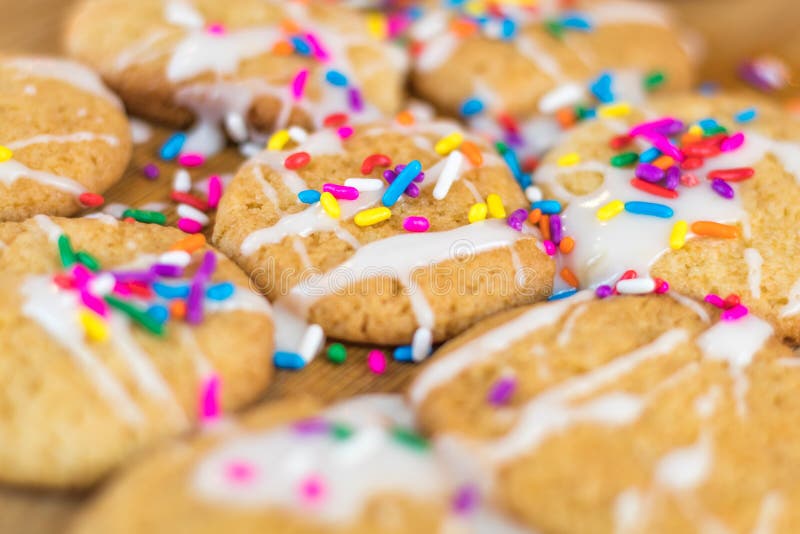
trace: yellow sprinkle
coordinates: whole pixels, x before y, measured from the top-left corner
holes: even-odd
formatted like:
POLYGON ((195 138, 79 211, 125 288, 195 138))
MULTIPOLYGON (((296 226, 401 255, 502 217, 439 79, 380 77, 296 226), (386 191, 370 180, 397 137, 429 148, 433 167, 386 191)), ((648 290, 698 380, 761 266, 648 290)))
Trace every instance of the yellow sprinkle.
POLYGON ((12 150, 4 146, 0 145, 0 163, 10 160, 13 156, 13 154, 12 150))
POLYGON ((624 210, 624 203, 619 200, 613 200, 598 209, 596 213, 597 218, 601 221, 607 221, 611 219, 616 216, 624 210))
POLYGON ((464 10, 466 14, 473 16, 478 16, 484 14, 486 8, 484 0, 469 0, 464 6, 464 10))
POLYGON ((93 341, 102 342, 108 338, 108 329, 103 319, 93 312, 88 310, 79 310, 79 320, 85 331, 89 339, 93 341))
POLYGON ((389 208, 383 206, 364 210, 355 215, 354 220, 355 224, 359 226, 370 226, 384 221, 390 218, 392 213, 389 208))
POLYGON ((702 137, 704 133, 703 128, 698 125, 695 124, 690 126, 687 132, 690 135, 702 137))
POLYGON ((471 224, 476 222, 485 220, 487 216, 488 209, 486 203, 476 203, 471 206, 468 213, 468 219, 471 224))
POLYGON ((686 221, 680 220, 673 225, 669 240, 670 246, 674 251, 682 248, 686 241, 686 237, 688 230, 688 225, 686 221))
POLYGON ((506 217, 506 213, 501 197, 494 193, 487 196, 486 202, 490 216, 494 218, 502 218, 506 217))
POLYGON ((386 30, 387 28, 386 18, 384 15, 377 13, 370 13, 367 18, 367 27, 371 35, 375 38, 381 40, 385 39, 387 34, 386 30))
POLYGON ((580 162, 580 155, 574 151, 573 153, 569 153, 559 157, 557 161, 557 164, 562 167, 574 165, 580 162))
POLYGON ((463 135, 458 132, 454 132, 438 140, 434 148, 436 152, 441 155, 447 155, 451 152, 459 147, 463 141, 463 135))
POLYGON ((339 204, 336 198, 329 192, 322 192, 320 199, 320 203, 324 210, 331 218, 338 219, 340 216, 341 212, 339 204))
POLYGON ((624 103, 619 103, 604 105, 599 107, 597 112, 600 117, 607 118, 617 118, 626 116, 630 114, 631 108, 629 104, 622 102, 624 103))
POLYGON ((267 144, 267 150, 273 150, 278 151, 283 149, 290 139, 289 131, 285 130, 279 130, 272 135, 269 140, 267 144))

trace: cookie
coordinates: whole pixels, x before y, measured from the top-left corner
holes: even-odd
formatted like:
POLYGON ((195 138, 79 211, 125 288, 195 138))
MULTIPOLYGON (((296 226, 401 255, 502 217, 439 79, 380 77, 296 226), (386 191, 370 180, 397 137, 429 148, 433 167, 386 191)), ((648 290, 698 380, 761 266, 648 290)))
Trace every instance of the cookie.
POLYGON ((4 483, 44 487, 81 487, 94 483, 135 452, 218 415, 219 410, 233 410, 257 398, 270 380, 273 343, 272 322, 267 301, 249 289, 247 277, 231 262, 207 246, 201 235, 188 238, 176 229, 117 221, 109 217, 74 219, 49 218, 40 215, 24 222, 0 224, 0 283, 4 296, 0 309, 0 354, 0 405, 3 416, 0 423, 0 478, 4 483))
POLYGON ((410 426, 411 416, 396 395, 359 396, 321 411, 308 400, 286 400, 264 406, 214 432, 210 432, 187 443, 158 452, 131 469, 96 500, 79 517, 72 532, 165 532, 188 531, 199 533, 220 531, 322 533, 328 532, 367 533, 437 532, 444 530, 478 534, 520 534, 524 532, 480 502, 481 489, 455 468, 456 457, 444 457, 445 449, 422 438, 410 426))
POLYGON ((799 245, 793 229, 800 219, 798 178, 800 171, 800 125, 766 102, 734 95, 710 95, 686 94, 656 98, 645 108, 614 119, 591 121, 571 131, 563 143, 547 155, 533 177, 547 199, 554 199, 564 231, 576 243, 571 253, 559 255, 559 274, 556 285, 598 288, 605 295, 628 270, 666 281, 672 288, 695 298, 736 295, 744 305, 774 324, 780 336, 795 341, 800 339, 800 306, 797 277, 799 245))
POLYGON ((666 88, 678 89, 690 87, 692 75, 689 55, 681 40, 680 32, 664 8, 642 2, 592 0, 567 3, 568 7, 550 1, 531 7, 513 4, 503 6, 432 2, 414 20, 409 31, 415 53, 412 64, 412 85, 417 94, 435 104, 441 111, 451 115, 473 117, 480 114, 505 115, 515 120, 554 112, 579 103, 593 92, 605 101, 619 91, 636 94, 643 90, 642 78, 657 76, 666 88), (638 75, 632 88, 628 79, 604 80, 590 92, 585 85, 610 69, 638 75))
POLYGON ((444 346, 428 361, 409 391, 423 427, 434 434, 472 442, 474 452, 494 475, 495 497, 500 507, 527 526, 540 532, 792 532, 800 519, 795 504, 800 496, 796 479, 800 434, 789 422, 800 409, 800 362, 774 335, 770 324, 750 314, 732 321, 710 306, 676 294, 598 298, 584 291, 573 298, 506 312, 486 321, 444 346))
POLYGON ((279 336, 304 332, 303 322, 320 325, 329 336, 348 341, 389 345, 410 343, 416 335, 420 347, 449 338, 484 316, 504 308, 540 300, 550 294, 551 258, 542 251, 537 230, 525 222, 524 196, 500 159, 479 141, 462 133, 454 123, 418 121, 406 113, 395 120, 362 126, 352 130, 323 129, 300 143, 262 152, 244 165, 228 186, 218 209, 213 241, 252 276, 255 285, 283 312, 275 317, 293 316, 301 325, 278 327, 279 336))
POLYGON ((121 177, 131 156, 131 140, 127 120, 119 100, 104 86, 97 75, 82 65, 70 61, 41 57, 2 55, 0 59, 0 221, 20 221, 37 214, 70 216, 87 206, 93 206, 102 202, 101 194, 121 177))
POLYGON ((254 133, 298 125, 308 128, 322 124, 330 115, 345 120, 372 120, 378 115, 397 112, 403 97, 403 87, 407 60, 400 50, 374 38, 363 15, 344 7, 326 3, 243 0, 220 2, 213 0, 85 0, 76 8, 66 31, 66 48, 70 53, 95 67, 135 114, 182 128, 195 124, 185 150, 208 153, 220 148, 224 140, 217 126, 223 125, 231 138, 240 143, 254 133))

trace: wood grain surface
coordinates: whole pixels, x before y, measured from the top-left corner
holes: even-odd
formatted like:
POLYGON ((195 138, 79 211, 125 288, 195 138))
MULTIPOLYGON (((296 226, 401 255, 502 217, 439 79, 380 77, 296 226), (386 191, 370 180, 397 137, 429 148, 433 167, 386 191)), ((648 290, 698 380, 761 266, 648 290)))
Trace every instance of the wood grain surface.
MULTIPOLYGON (((704 79, 715 79, 729 84, 734 83, 733 68, 743 55, 781 47, 798 27, 795 0, 669 0, 669 4, 674 6, 710 38, 709 60, 705 62, 704 79)), ((363 392, 380 391, 389 392, 402 391, 416 371, 412 366, 390 362, 386 374, 377 376, 369 372, 365 364, 366 347, 349 347, 347 363, 336 367, 321 356, 302 372, 278 372, 273 383, 265 395, 264 401, 298 393, 309 394, 328 401, 363 392)), ((0 0, 0 51, 59 54, 60 27, 71 4, 72 0, 0 0)), ((73 514, 91 493, 77 494, 63 494, 5 488, 0 487, 0 533, 21 533, 30 534, 62 532, 73 514)), ((155 201, 168 201, 174 165, 165 164, 156 158, 157 147, 170 132, 155 126, 153 138, 147 143, 136 147, 133 160, 124 178, 106 194, 107 201, 136 206, 155 201), (161 170, 161 179, 150 182, 142 176, 140 169, 149 162, 156 162, 161 170)), ((202 179, 213 173, 234 173, 243 160, 234 149, 228 149, 199 170, 192 172, 193 178, 202 179)))

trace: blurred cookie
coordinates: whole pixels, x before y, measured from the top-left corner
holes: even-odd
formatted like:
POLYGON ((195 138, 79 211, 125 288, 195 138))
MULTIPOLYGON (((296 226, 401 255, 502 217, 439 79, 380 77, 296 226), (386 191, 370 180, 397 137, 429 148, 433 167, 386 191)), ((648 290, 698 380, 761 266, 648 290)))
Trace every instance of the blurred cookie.
POLYGON ((0 284, 4 297, 0 309, 0 404, 3 414, 0 425, 0 478, 4 483, 53 487, 80 487, 95 482, 136 451, 193 426, 201 417, 214 418, 219 410, 236 409, 256 398, 265 388, 271 376, 272 324, 268 302, 248 289, 248 280, 234 264, 206 246, 201 236, 187 237, 176 229, 116 221, 105 215, 97 219, 61 219, 38 216, 25 222, 0 224, 0 284))
POLYGON ((82 65, 66 60, 37 57, 2 55, 0 59, 0 221, 18 221, 37 214, 71 216, 86 206, 93 206, 103 200, 96 195, 104 192, 122 176, 131 155, 131 143, 129 126, 120 102, 102 83, 97 75, 82 65))

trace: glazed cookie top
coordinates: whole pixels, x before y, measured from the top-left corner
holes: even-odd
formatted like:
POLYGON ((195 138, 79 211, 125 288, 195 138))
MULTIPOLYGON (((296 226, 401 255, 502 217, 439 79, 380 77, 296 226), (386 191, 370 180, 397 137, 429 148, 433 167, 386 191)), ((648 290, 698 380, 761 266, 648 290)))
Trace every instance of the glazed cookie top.
MULTIPOLYGON (((615 89, 638 95, 643 77, 658 74, 671 88, 688 88, 691 81, 690 61, 669 14, 663 7, 643 2, 600 0, 569 2, 549 0, 544 2, 491 4, 480 2, 428 2, 427 7, 412 9, 410 36, 414 43, 412 84, 418 93, 451 115, 505 114, 516 119, 554 112, 561 108, 580 103, 588 94, 586 84, 608 69, 639 74, 635 82, 620 78, 615 89)), ((613 92, 608 82, 602 92, 604 98, 613 92)))
POLYGON ((511 311, 490 319, 445 345, 431 358, 409 391, 423 427, 438 436, 449 434, 469 440, 495 476, 496 497, 503 508, 530 527, 547 532, 708 532, 712 525, 724 532, 759 532, 789 532, 798 519, 795 503, 800 496, 795 481, 800 433, 785 425, 800 409, 800 362, 774 335, 770 324, 752 315, 737 319, 723 318, 711 307, 672 293, 659 296, 622 296, 601 300, 584 291, 573 298, 511 311), (750 480, 749 484, 731 484, 731 480, 750 480))
POLYGON ((1 397, 5 415, 0 424, 0 458, 6 467, 1 475, 4 481, 39 485, 80 486, 96 480, 132 451, 163 436, 183 430, 202 417, 215 417, 220 409, 233 409, 251 400, 265 388, 271 373, 272 324, 268 302, 249 289, 247 277, 219 253, 206 247, 202 236, 187 237, 177 230, 151 225, 119 222, 105 215, 97 219, 59 219, 37 216, 25 222, 0 224, 0 285, 3 289, 1 338, 4 365, 0 365, 1 397), (60 444, 58 457, 48 456, 54 442, 60 444))
POLYGON ((97 75, 82 65, 69 61, 53 58, 2 55, 0 59, 0 221, 21 220, 36 214, 71 215, 88 205, 96 205, 98 195, 120 178, 130 158, 131 144, 128 123, 119 100, 104 86, 97 75))
POLYGON ((748 98, 722 95, 683 95, 658 97, 641 111, 630 109, 614 118, 589 122, 576 129, 546 157, 534 175, 534 181, 555 204, 566 235, 575 239, 574 251, 560 257, 558 284, 597 288, 606 295, 627 271, 661 278, 681 292, 702 300, 709 294, 738 295, 744 304, 775 324, 780 335, 795 340, 800 336, 800 324, 796 274, 799 248, 792 229, 800 217, 797 206, 800 199, 800 125, 769 104, 748 98))
POLYGON ((263 131, 295 124, 318 127, 329 114, 345 113, 353 120, 373 120, 382 113, 393 113, 401 106, 406 58, 397 48, 379 41, 370 33, 365 17, 344 7, 326 3, 272 0, 233 0, 225 3, 212 0, 86 0, 76 10, 66 33, 69 52, 95 66, 135 113, 183 127, 196 118, 195 135, 188 145, 194 150, 210 152, 223 141, 215 126, 223 122, 232 139, 241 141, 248 136, 247 123, 263 131))
POLYGON ((487 150, 482 142, 463 133, 454 123, 418 120, 405 112, 395 120, 351 128, 328 128, 282 147, 275 136, 266 150, 245 164, 226 190, 218 211, 214 242, 251 274, 257 286, 284 310, 301 319, 320 324, 329 335, 350 340, 386 344, 409 343, 416 332, 428 339, 442 340, 459 331, 478 318, 506 306, 544 298, 550 290, 545 281, 552 270, 551 260, 537 247, 538 231, 526 222, 523 195, 499 157, 487 150), (498 278, 495 286, 482 275, 498 278))
POLYGON ((359 396, 321 411, 307 401, 298 400, 279 401, 226 424, 225 428, 193 440, 190 445, 158 453, 131 470, 92 504, 78 521, 74 532, 140 532, 145 525, 157 533, 189 528, 194 532, 215 532, 231 528, 254 531, 313 533, 337 531, 352 533, 459 532, 482 534, 520 534, 524 531, 496 514, 480 499, 484 488, 470 480, 469 470, 458 465, 459 459, 444 443, 434 444, 424 439, 410 426, 412 417, 399 397, 386 395, 359 396), (123 511, 133 506, 142 511, 134 517, 123 511))

